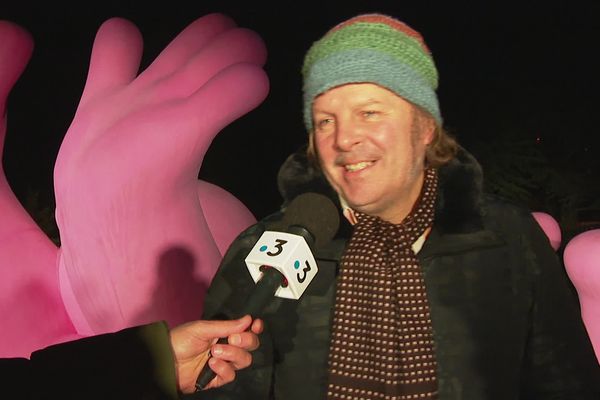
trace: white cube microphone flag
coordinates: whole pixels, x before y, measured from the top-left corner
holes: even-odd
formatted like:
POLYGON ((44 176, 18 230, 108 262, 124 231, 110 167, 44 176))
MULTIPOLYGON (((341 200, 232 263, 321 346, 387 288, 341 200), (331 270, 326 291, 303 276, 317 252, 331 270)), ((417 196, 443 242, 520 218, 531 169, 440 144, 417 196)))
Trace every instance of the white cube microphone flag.
POLYGON ((302 236, 288 233, 273 231, 265 231, 245 260, 249 271, 254 281, 259 282, 267 268, 274 268, 286 278, 275 292, 274 296, 291 299, 299 299, 318 271, 318 267, 307 242, 302 236))
POLYGON ((313 255, 311 249, 318 248, 331 241, 339 226, 339 217, 337 208, 330 199, 323 195, 315 193, 305 193, 293 199, 284 212, 284 216, 280 222, 273 224, 270 230, 264 232, 248 255, 245 260, 249 272, 256 284, 254 291, 246 302, 246 313, 255 316, 273 296, 291 299, 299 299, 318 271, 318 267, 313 255), (269 295, 259 293, 263 291, 269 295))

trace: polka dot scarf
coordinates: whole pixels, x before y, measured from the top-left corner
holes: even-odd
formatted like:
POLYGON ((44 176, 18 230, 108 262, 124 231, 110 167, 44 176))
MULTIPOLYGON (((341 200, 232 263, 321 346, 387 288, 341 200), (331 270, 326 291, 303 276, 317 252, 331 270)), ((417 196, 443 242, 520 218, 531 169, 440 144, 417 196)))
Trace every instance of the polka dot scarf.
POLYGON ((435 169, 427 169, 420 197, 412 211, 401 224, 395 225, 365 214, 356 212, 357 223, 342 260, 336 295, 329 359, 328 399, 388 399, 392 400, 417 399, 437 399, 436 364, 429 307, 422 272, 417 257, 410 246, 433 224, 437 182, 437 175, 435 169))

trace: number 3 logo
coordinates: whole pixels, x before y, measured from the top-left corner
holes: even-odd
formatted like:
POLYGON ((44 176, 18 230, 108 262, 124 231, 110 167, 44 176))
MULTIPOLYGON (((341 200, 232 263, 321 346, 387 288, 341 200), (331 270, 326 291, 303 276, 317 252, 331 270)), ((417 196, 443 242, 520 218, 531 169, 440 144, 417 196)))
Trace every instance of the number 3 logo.
POLYGON ((305 261, 305 263, 306 267, 301 271, 304 273, 301 277, 299 272, 297 275, 297 279, 299 283, 303 283, 305 280, 307 276, 307 272, 311 270, 311 269, 310 265, 308 261, 305 261))
POLYGON ((273 257, 278 255, 282 253, 283 251, 283 245, 287 243, 287 241, 282 239, 275 239, 276 243, 275 248, 278 250, 275 252, 268 251, 266 254, 273 257))

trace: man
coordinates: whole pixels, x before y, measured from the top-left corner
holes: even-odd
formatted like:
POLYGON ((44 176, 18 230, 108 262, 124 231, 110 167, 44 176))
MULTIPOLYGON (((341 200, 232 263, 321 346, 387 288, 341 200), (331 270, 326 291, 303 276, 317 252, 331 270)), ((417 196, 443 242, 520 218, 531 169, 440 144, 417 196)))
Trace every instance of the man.
POLYGON ((0 359, 0 369, 2 377, 2 393, 10 398, 31 399, 54 398, 69 399, 73 398, 100 399, 178 399, 180 393, 191 393, 195 391, 196 379, 206 362, 216 375, 205 389, 217 387, 232 381, 237 370, 248 367, 251 363, 251 352, 259 346, 258 335, 262 330, 262 320, 253 320, 247 315, 234 321, 194 321, 177 326, 169 332, 165 323, 161 322, 130 328, 114 333, 95 336, 55 345, 34 352, 29 360, 21 358, 9 359, 0 359), (228 343, 214 344, 220 337, 228 337, 228 343), (212 357, 208 356, 209 349, 212 357))
POLYGON ((420 34, 397 19, 378 14, 359 15, 334 27, 308 50, 303 67, 305 124, 309 133, 308 155, 301 152, 291 156, 280 170, 279 187, 285 200, 282 212, 272 215, 244 232, 232 245, 210 287, 205 305, 205 317, 235 312, 254 285, 242 262, 262 232, 281 219, 289 200, 306 191, 326 192, 338 203, 346 222, 332 243, 315 251, 320 271, 299 301, 276 298, 264 312, 265 332, 251 368, 239 374, 235 382, 211 393, 213 398, 285 399, 501 399, 597 399, 600 393, 598 365, 564 273, 546 237, 528 211, 483 194, 481 169, 474 158, 445 133, 436 94, 437 71, 430 53, 420 34))

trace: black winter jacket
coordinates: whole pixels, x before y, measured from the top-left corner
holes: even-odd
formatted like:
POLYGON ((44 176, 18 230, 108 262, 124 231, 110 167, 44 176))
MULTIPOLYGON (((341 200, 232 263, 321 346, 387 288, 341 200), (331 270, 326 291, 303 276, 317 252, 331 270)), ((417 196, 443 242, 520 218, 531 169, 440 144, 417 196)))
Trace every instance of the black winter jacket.
MULTIPOLYGON (((544 233, 528 211, 483 194, 481 170, 477 162, 462 149, 457 157, 439 170, 440 186, 433 229, 418 255, 423 269, 430 305, 437 361, 440 400, 585 399, 600 400, 600 369, 581 318, 575 293, 561 264, 544 233)), ((238 372, 237 379, 225 387, 204 393, 205 398, 311 400, 324 399, 327 380, 327 362, 336 279, 340 260, 351 232, 350 224, 345 223, 330 244, 316 251, 319 272, 300 300, 274 298, 263 314, 266 328, 250 369, 238 372)), ((279 212, 252 226, 238 237, 228 251, 209 289, 205 302, 204 318, 235 316, 254 285, 243 260, 263 232, 283 215, 279 212)), ((338 200, 318 171, 308 166, 304 154, 300 152, 288 158, 279 175, 280 190, 285 198, 284 207, 295 196, 306 191, 325 192, 338 200)))

